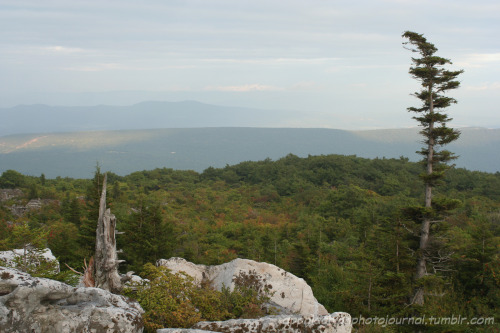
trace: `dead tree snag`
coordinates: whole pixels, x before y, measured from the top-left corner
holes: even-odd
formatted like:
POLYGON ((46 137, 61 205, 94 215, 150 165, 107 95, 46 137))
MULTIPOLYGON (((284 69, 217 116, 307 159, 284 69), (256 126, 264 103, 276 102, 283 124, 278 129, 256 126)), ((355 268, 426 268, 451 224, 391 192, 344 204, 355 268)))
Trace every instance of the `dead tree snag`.
POLYGON ((124 276, 119 274, 118 269, 119 264, 125 260, 118 260, 116 245, 116 218, 106 206, 106 190, 107 176, 105 173, 102 192, 100 200, 99 215, 96 233, 96 244, 94 260, 94 273, 95 287, 107 290, 113 293, 120 293, 123 288, 123 284, 130 279, 133 272, 129 272, 124 276))

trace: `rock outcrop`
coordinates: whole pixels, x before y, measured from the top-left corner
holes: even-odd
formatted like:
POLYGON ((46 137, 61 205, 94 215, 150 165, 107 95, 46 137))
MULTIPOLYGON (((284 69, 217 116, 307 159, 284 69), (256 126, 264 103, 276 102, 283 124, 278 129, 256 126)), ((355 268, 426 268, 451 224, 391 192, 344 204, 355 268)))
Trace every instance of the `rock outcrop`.
POLYGON ((41 278, 35 278, 27 274, 14 269, 0 267, 0 332, 9 333, 19 332, 48 333, 93 332, 113 332, 128 333, 143 332, 141 315, 143 311, 139 304, 119 295, 115 295, 98 288, 75 288, 57 281, 41 278))
POLYGON ((210 281, 215 289, 221 290, 223 286, 233 289, 234 285, 233 278, 237 276, 242 272, 247 273, 255 271, 266 284, 271 286, 271 292, 274 293, 270 301, 272 306, 276 307, 280 313, 306 315, 327 315, 328 313, 324 307, 316 300, 310 287, 304 280, 274 265, 262 262, 244 259, 237 259, 225 264, 214 266, 197 265, 180 258, 175 258, 166 259, 160 259, 157 264, 168 268, 174 272, 184 272, 193 277, 199 282, 204 281, 210 281))
POLYGON ((28 212, 33 211, 40 210, 43 206, 53 204, 59 204, 59 200, 47 199, 32 199, 25 205, 13 204, 10 208, 12 214, 18 217, 22 216, 28 212))
POLYGON ((211 330, 211 331, 228 333, 243 332, 253 333, 274 332, 300 333, 305 332, 318 333, 322 332, 333 333, 350 333, 352 328, 351 318, 349 314, 339 312, 323 316, 308 315, 304 316, 268 316, 257 319, 234 319, 226 321, 214 322, 200 322, 193 326, 194 329, 211 330))
POLYGON ((269 316, 257 319, 234 319, 226 321, 212 322, 201 322, 194 325, 192 329, 163 329, 157 330, 157 333, 192 333, 215 332, 234 333, 238 332, 257 333, 301 333, 305 332, 316 333, 350 333, 352 329, 352 324, 350 314, 338 312, 329 315, 321 316, 310 315, 304 316, 269 316))
POLYGON ((19 189, 0 189, 0 202, 1 202, 13 199, 18 198, 23 196, 23 192, 19 189))
POLYGON ((0 251, 0 260, 7 266, 16 268, 17 264, 22 262, 26 262, 26 266, 30 266, 34 268, 39 266, 44 263, 48 263, 52 269, 54 273, 59 273, 60 269, 60 265, 57 259, 49 248, 39 250, 31 248, 29 246, 25 249, 16 249, 5 251, 0 251))

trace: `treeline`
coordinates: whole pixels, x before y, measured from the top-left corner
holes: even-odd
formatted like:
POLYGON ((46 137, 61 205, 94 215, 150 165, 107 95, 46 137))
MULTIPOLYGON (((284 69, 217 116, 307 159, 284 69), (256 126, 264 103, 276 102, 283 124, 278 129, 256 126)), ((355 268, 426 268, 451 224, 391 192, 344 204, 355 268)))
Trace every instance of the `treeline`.
MULTIPOLYGON (((209 168, 202 173, 164 169, 136 172, 124 177, 108 172, 108 206, 117 217, 117 228, 125 233, 117 238, 126 263, 121 269, 139 272, 146 263, 154 263, 157 259, 178 256, 197 263, 218 264, 240 257, 273 263, 303 278, 312 286, 315 296, 330 311, 347 311, 354 317, 408 317, 415 313, 415 306, 411 304, 419 231, 418 211, 423 199, 423 185, 418 176, 423 167, 406 159, 369 159, 336 155, 300 157, 289 155, 276 161, 245 162, 219 169, 209 168)), ((496 317, 500 301, 500 173, 492 174, 452 168, 435 192, 435 205, 441 212, 432 227, 433 256, 428 268, 430 275, 424 281, 429 291, 424 308, 418 309, 418 313, 436 317, 496 317)), ((40 237, 62 262, 76 268, 93 253, 98 200, 103 176, 98 167, 94 179, 55 178, 25 176, 11 170, 4 172, 0 178, 0 188, 21 188, 25 196, 3 201, 0 208, 0 246, 3 250, 20 247, 34 237, 40 237), (15 215, 9 207, 25 204, 33 198, 50 199, 39 210, 29 210, 22 215, 15 215)), ((426 329, 438 331, 491 331, 492 326, 435 325, 426 329)), ((399 326, 366 326, 365 331, 400 331, 406 329, 399 326)))

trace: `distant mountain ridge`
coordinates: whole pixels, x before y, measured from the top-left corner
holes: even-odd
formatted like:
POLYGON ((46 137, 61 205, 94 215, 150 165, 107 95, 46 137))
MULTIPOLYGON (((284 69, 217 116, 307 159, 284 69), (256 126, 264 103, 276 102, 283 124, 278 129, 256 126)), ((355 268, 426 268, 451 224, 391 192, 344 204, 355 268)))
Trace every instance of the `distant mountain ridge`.
MULTIPOLYGON (((76 107, 37 105, 21 105, 0 110, 0 173, 10 168, 32 176, 44 173, 47 177, 66 176, 81 178, 91 177, 97 162, 104 169, 123 175, 134 171, 162 167, 201 171, 208 167, 222 167, 248 160, 277 159, 291 153, 300 156, 327 154, 355 155, 370 158, 396 158, 403 156, 415 161, 419 159, 415 151, 421 148, 421 139, 417 128, 355 131, 312 128, 289 128, 297 124, 307 124, 308 115, 302 112, 281 110, 265 110, 211 105, 194 101, 172 102, 158 102, 150 101, 127 106, 109 106, 105 105, 76 107)), ((476 128, 466 128, 459 140, 449 146, 450 150, 461 156, 456 162, 457 166, 475 170, 494 172, 500 171, 500 130, 476 128)))
MULTIPOLYGON (((368 158, 397 158, 404 156, 415 162, 420 157, 414 152, 421 148, 418 128, 362 131, 351 131, 331 129, 289 128, 213 127, 209 128, 182 128, 135 130, 24 134, 11 135, 0 137, 0 173, 10 168, 29 175, 38 175, 42 173, 51 178, 58 176, 80 178, 91 178, 97 162, 105 170, 109 170, 123 176, 135 171, 166 167, 176 169, 190 169, 200 172, 209 167, 222 167, 249 160, 277 159, 291 153, 300 156, 330 154, 355 155, 368 158)), ((461 157, 456 161, 457 167, 489 172, 500 172, 500 129, 464 128, 460 139, 447 147, 461 157)))
POLYGON ((171 102, 157 101, 149 101, 127 106, 110 106, 106 105, 88 106, 50 106, 38 104, 34 105, 20 105, 9 108, 0 108, 0 136, 16 134, 88 131, 170 128, 228 127, 290 127, 286 120, 292 118, 298 121, 306 119, 307 114, 295 111, 277 110, 266 110, 236 107, 217 106, 193 101, 171 102))

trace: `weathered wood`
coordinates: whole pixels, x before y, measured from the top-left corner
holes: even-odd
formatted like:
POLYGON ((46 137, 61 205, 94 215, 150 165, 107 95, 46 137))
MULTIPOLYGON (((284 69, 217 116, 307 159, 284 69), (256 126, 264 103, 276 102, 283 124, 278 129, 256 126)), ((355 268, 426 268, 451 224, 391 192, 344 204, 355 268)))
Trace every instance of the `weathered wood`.
POLYGON ((113 293, 120 293, 123 288, 123 283, 131 279, 131 272, 124 276, 121 276, 118 271, 119 264, 125 260, 118 260, 116 245, 116 218, 106 206, 106 192, 107 174, 104 175, 103 187, 100 202, 98 223, 96 233, 96 244, 94 260, 94 274, 95 286, 102 289, 107 290, 113 293))
POLYGON ((82 282, 85 287, 95 287, 95 282, 93 274, 94 268, 94 260, 91 256, 88 266, 84 258, 85 271, 84 269, 83 279, 82 282))
POLYGON ((84 272, 82 273, 74 269, 67 264, 65 263, 66 266, 73 272, 79 275, 81 275, 81 284, 86 287, 95 287, 94 274, 94 260, 92 256, 89 261, 89 262, 88 266, 84 257, 84 272))

